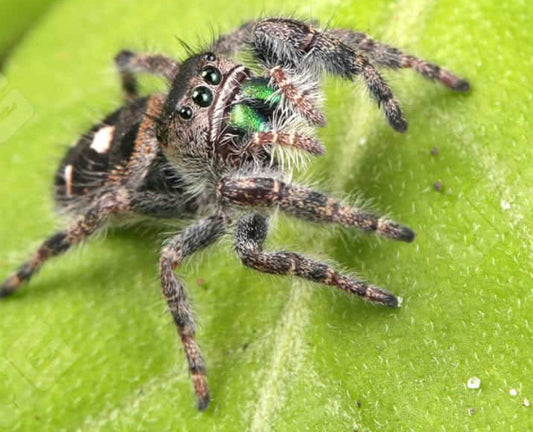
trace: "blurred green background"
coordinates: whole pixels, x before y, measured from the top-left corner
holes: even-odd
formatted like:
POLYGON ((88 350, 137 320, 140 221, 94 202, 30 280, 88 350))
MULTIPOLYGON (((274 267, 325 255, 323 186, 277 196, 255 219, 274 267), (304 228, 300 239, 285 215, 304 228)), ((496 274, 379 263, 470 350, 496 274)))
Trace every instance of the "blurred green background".
MULTIPOLYGON (((6 276, 58 225, 51 198, 51 181, 55 168, 68 145, 121 102, 120 86, 112 66, 113 55, 121 48, 156 51, 183 57, 176 35, 192 43, 210 39, 212 30, 224 32, 253 17, 281 13, 316 18, 333 26, 357 29, 449 68, 472 81, 473 91, 466 95, 454 94, 407 71, 385 74, 402 104, 411 127, 406 135, 393 133, 360 84, 326 80, 328 127, 320 131, 329 153, 298 175, 339 196, 357 196, 417 230, 415 244, 398 244, 344 230, 325 229, 278 217, 268 247, 294 249, 337 260, 343 266, 405 298, 399 311, 375 307, 330 289, 295 280, 265 276, 243 269, 231 251, 229 239, 188 261, 181 272, 187 282, 199 325, 198 338, 207 360, 213 403, 206 413, 197 413, 182 350, 157 284, 157 261, 160 242, 177 227, 114 230, 46 266, 28 287, 0 304, 0 430, 304 431, 533 431, 533 409, 523 405, 533 397, 532 291, 533 220, 530 116, 533 111, 531 22, 533 5, 527 0, 501 1, 416 0, 189 2, 179 0, 41 1, 2 0, 0 11, 0 56, 3 65, 0 83, 0 276, 6 276), (467 388, 467 379, 476 376, 482 380, 478 391, 467 388)), ((145 91, 162 88, 160 81, 145 79, 145 91)))

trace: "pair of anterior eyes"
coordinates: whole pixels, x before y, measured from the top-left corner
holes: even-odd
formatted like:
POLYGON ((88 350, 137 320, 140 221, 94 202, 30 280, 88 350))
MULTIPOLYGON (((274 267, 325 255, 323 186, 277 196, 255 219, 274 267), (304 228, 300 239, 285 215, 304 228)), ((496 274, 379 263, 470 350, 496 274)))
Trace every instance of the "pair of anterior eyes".
MULTIPOLYGON (((197 86, 192 93, 192 99, 195 104, 203 108, 210 106, 213 101, 213 93, 207 86, 197 86)), ((213 86, 220 84, 222 77, 221 72, 216 68, 212 66, 206 66, 201 70, 201 75, 205 82, 213 86)), ((180 117, 185 120, 191 119, 193 115, 192 109, 188 106, 182 106, 178 112, 180 117)))

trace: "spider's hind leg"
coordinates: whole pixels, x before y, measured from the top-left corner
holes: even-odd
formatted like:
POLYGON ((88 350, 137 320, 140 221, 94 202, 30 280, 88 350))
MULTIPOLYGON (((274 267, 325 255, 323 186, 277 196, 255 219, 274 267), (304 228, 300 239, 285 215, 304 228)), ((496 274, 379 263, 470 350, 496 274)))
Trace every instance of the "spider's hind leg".
POLYGON ((23 284, 28 282, 31 278, 50 258, 63 254, 73 246, 86 239, 98 230, 105 222, 111 214, 128 211, 128 201, 124 191, 118 191, 116 192, 103 195, 81 216, 74 222, 65 229, 57 232, 45 240, 29 260, 22 264, 15 273, 8 277, 0 286, 0 297, 5 297, 19 289, 23 284))
POLYGON ((145 73, 162 76, 169 81, 173 80, 179 69, 179 64, 174 59, 161 55, 156 54, 138 53, 126 50, 122 50, 115 56, 114 61, 121 77, 122 85, 123 90, 128 101, 132 101, 139 97, 138 85, 135 73, 145 73))

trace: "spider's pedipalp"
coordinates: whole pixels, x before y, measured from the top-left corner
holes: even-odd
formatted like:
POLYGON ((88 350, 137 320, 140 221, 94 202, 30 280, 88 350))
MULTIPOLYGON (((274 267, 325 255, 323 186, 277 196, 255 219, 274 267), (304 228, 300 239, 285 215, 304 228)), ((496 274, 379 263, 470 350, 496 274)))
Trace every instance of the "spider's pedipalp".
POLYGON ((321 155, 325 154, 325 149, 322 143, 316 139, 312 137, 298 133, 279 131, 269 131, 267 132, 257 132, 253 133, 245 147, 258 149, 262 147, 279 146, 288 148, 292 148, 304 151, 313 155, 321 155))
POLYGON ((269 75, 277 86, 279 87, 281 93, 293 107, 297 111, 307 119, 310 123, 319 127, 324 127, 326 124, 326 117, 317 105, 313 101, 309 91, 303 92, 298 85, 295 85, 287 72, 281 66, 275 66, 268 71, 269 75))

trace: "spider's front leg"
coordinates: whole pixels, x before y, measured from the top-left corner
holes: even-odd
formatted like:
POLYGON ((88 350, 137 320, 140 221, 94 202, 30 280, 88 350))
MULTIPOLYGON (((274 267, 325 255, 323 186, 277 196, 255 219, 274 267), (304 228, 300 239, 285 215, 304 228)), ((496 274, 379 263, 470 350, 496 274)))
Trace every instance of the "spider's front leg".
POLYGON ((388 291, 352 277, 342 274, 329 265, 314 260, 293 252, 282 251, 269 253, 263 252, 262 247, 268 231, 267 219, 262 216, 252 213, 244 215, 238 222, 235 233, 234 246, 243 264, 256 270, 266 273, 282 275, 294 275, 315 282, 333 286, 349 293, 359 296, 368 301, 392 307, 397 307, 399 303, 397 298, 388 291))
POLYGON ((128 50, 122 50, 115 56, 114 61, 117 68, 121 76, 122 86, 124 92, 127 100, 134 100, 139 96, 138 91, 138 86, 135 73, 146 73, 154 75, 159 75, 165 78, 169 81, 173 80, 179 69, 179 63, 173 59, 159 54, 136 53, 128 50))
POLYGON ((363 77, 371 94, 383 109, 390 125, 399 132, 405 132, 407 128, 407 122, 404 118, 398 102, 388 85, 377 70, 364 55, 356 51, 333 36, 314 28, 303 22, 289 19, 274 18, 258 21, 253 29, 253 45, 256 56, 270 69, 270 74, 283 90, 283 81, 286 74, 279 74, 280 70, 287 69, 316 72, 315 75, 323 71, 349 79, 359 75, 363 77))
POLYGON ((343 204, 338 200, 316 191, 295 185, 289 184, 271 177, 247 177, 235 178, 227 177, 222 180, 217 188, 223 202, 239 206, 258 207, 278 207, 287 213, 310 221, 336 223, 349 227, 354 227, 369 232, 374 232, 391 239, 409 242, 414 240, 415 234, 410 228, 376 215, 343 204))
POLYGON ((223 215, 217 215, 202 220, 171 239, 162 249, 160 261, 160 272, 162 292, 171 312, 183 345, 193 383, 194 389, 197 399, 197 406, 200 411, 206 409, 210 400, 206 374, 206 369, 204 360, 195 339, 195 325, 191 307, 187 299, 184 286, 177 278, 174 273, 174 269, 188 256, 201 249, 211 244, 223 234, 226 228, 227 222, 223 215))
POLYGON ((356 51, 363 52, 377 65, 392 69, 409 68, 417 72, 427 79, 432 80, 436 80, 449 89, 459 92, 467 92, 470 88, 470 84, 465 80, 459 77, 442 67, 412 55, 403 52, 399 49, 373 39, 363 33, 354 31, 347 29, 331 29, 326 33, 337 38, 356 51))

